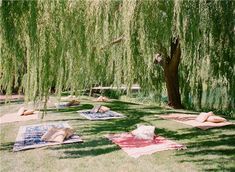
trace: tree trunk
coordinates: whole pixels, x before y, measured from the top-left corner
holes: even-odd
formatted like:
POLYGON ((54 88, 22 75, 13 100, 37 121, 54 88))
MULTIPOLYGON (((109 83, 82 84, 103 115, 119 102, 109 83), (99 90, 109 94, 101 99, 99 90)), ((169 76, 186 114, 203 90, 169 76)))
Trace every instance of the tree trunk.
POLYGON ((164 57, 163 59, 161 54, 157 54, 155 58, 155 63, 156 63, 160 64, 163 68, 164 72, 164 76, 166 84, 167 91, 168 97, 168 105, 174 108, 178 109, 183 108, 181 101, 179 89, 178 70, 179 63, 180 61, 181 51, 180 47, 179 38, 175 38, 177 39, 172 39, 171 44, 171 48, 170 57, 166 55, 166 53, 162 54, 164 55, 164 57))
POLYGON ((168 105, 178 109, 181 108, 183 108, 181 102, 180 94, 179 89, 178 70, 179 63, 180 61, 181 51, 180 47, 179 38, 177 38, 171 40, 171 56, 169 61, 167 62, 169 63, 165 63, 164 68, 164 74, 166 85, 168 97, 168 105))
POLYGON ((164 76, 166 84, 167 91, 168 97, 168 105, 173 107, 174 108, 178 109, 182 108, 180 94, 179 89, 178 72, 178 68, 176 69, 172 68, 169 64, 164 70, 164 76))

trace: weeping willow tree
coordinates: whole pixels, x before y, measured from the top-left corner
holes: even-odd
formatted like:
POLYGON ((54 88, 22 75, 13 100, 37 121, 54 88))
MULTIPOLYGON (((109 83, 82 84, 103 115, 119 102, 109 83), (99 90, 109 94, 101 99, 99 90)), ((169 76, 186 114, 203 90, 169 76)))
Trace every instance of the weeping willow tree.
POLYGON ((3 0, 1 4, 1 25, 0 32, 1 36, 0 83, 1 92, 11 93, 15 89, 25 93, 27 101, 38 97, 47 99, 52 89, 60 96, 62 90, 69 90, 77 95, 79 90, 86 88, 90 88, 94 85, 118 85, 125 84, 130 88, 133 83, 139 83, 145 92, 154 91, 159 98, 167 91, 169 105, 178 108, 182 108, 182 104, 199 109, 203 108, 234 109, 235 85, 234 41, 235 37, 235 1, 210 1, 206 0, 194 1, 186 0, 182 1, 172 0, 168 1, 158 0, 122 0, 95 0, 87 1, 83 0, 77 1, 7 1, 3 0))

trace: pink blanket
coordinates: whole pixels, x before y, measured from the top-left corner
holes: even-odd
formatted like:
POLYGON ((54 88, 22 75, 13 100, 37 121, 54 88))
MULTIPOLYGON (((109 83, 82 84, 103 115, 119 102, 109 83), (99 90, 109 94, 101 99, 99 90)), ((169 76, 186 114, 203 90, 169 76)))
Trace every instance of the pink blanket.
POLYGON ((8 100, 21 99, 25 98, 24 97, 23 95, 10 95, 7 97, 6 95, 0 95, 0 100, 3 101, 4 101, 8 98, 8 100))
POLYGON ((174 120, 174 121, 188 125, 199 128, 203 130, 208 130, 206 129, 217 127, 221 127, 229 125, 233 125, 235 123, 227 122, 229 121, 217 123, 209 122, 205 122, 201 123, 195 120, 197 116, 197 115, 186 114, 172 113, 173 114, 165 115, 161 115, 160 118, 174 120))
POLYGON ((120 134, 112 134, 105 136, 114 143, 120 146, 124 152, 125 151, 129 156, 136 158, 137 158, 142 155, 146 155, 154 153, 160 151, 175 149, 181 149, 186 148, 186 147, 180 144, 178 144, 172 141, 160 136, 154 136, 156 137, 152 140, 148 140, 140 139, 135 138, 132 134, 128 133, 124 133, 120 134))
POLYGON ((0 117, 0 124, 6 123, 17 122, 24 121, 33 120, 37 120, 39 115, 39 111, 35 111, 34 114, 25 116, 20 116, 16 114, 18 113, 14 113, 6 114, 0 117))

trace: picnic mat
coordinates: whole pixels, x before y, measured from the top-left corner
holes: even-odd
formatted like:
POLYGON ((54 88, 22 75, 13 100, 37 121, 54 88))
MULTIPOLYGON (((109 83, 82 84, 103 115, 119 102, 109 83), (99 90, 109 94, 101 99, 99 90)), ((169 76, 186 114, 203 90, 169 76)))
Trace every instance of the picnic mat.
POLYGON ((72 105, 68 105, 69 102, 61 102, 59 103, 55 103, 56 108, 65 108, 69 107, 67 108, 72 107, 76 107, 80 106, 80 104, 72 105))
POLYGON ((87 111, 76 111, 80 113, 80 115, 81 115, 90 120, 106 120, 111 119, 122 118, 125 116, 121 114, 110 110, 106 112, 102 113, 98 112, 92 112, 89 110, 87 111))
POLYGON ((173 114, 165 115, 161 115, 159 116, 160 118, 174 120, 174 121, 188 125, 199 128, 203 130, 205 130, 216 127, 221 127, 230 125, 234 125, 234 123, 230 122, 227 121, 218 123, 208 122, 207 121, 202 123, 199 122, 195 120, 198 115, 183 114, 175 113, 171 113, 173 114))
POLYGON ((110 134, 105 136, 114 143, 121 147, 122 150, 132 157, 137 158, 142 155, 148 155, 157 152, 166 150, 179 149, 183 149, 187 148, 185 146, 172 141, 160 136, 155 136, 154 139, 150 140, 138 139, 130 133, 123 133, 119 134, 110 134))
POLYGON ((67 122, 58 122, 54 123, 49 123, 39 124, 33 125, 21 126, 18 133, 15 144, 14 143, 13 151, 18 151, 47 146, 62 144, 75 143, 79 142, 83 142, 81 138, 79 136, 75 135, 71 136, 72 137, 67 140, 66 139, 63 143, 55 142, 46 142, 41 140, 42 135, 52 127, 67 128, 71 128, 68 124, 67 122))
POLYGON ((0 124, 7 123, 16 122, 23 121, 34 120, 38 119, 39 113, 39 111, 35 111, 34 114, 30 115, 22 116, 18 115, 16 111, 16 113, 12 113, 6 114, 0 117, 0 124))
POLYGON ((15 100, 24 99, 24 95, 10 95, 8 96, 4 95, 0 95, 0 101, 10 100, 8 101, 15 100))

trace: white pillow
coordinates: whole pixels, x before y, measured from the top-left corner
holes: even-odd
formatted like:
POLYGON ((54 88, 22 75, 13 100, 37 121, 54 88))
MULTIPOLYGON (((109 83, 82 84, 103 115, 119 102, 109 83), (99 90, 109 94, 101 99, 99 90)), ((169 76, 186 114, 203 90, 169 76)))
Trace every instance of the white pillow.
POLYGON ((149 126, 141 125, 136 127, 139 127, 131 132, 137 139, 153 139, 155 135, 154 130, 155 132, 155 127, 153 126, 149 126))

